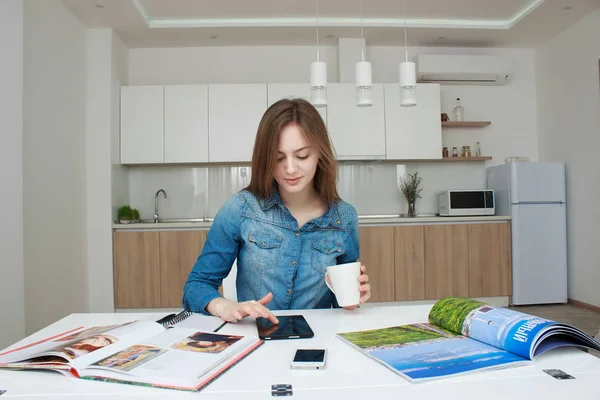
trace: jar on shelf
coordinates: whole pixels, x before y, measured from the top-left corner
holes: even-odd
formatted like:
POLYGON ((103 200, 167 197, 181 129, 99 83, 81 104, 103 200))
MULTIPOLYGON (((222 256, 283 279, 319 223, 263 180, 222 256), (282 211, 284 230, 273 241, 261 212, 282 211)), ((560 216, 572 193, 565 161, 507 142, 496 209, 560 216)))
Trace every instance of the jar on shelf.
POLYGON ((449 156, 448 148, 447 147, 443 147, 442 156, 444 158, 450 157, 449 156))
POLYGON ((462 156, 465 157, 471 157, 471 147, 466 145, 462 147, 462 156))
POLYGON ((453 148, 452 153, 452 157, 458 157, 458 150, 456 146, 454 147, 453 148))
POLYGON ((460 98, 456 98, 456 105, 453 110, 453 113, 454 121, 464 121, 464 109, 461 104, 460 98))

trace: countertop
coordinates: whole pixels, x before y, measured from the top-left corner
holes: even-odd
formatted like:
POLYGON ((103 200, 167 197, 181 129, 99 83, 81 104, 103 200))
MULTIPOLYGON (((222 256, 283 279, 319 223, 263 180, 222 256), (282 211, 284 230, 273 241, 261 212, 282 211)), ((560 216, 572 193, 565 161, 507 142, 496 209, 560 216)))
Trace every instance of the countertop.
MULTIPOLYGON (((409 217, 397 215, 366 215, 364 216, 359 216, 359 225, 364 226, 389 225, 416 224, 466 223, 473 222, 494 222, 511 220, 511 216, 476 216, 454 217, 443 217, 432 215, 418 215, 415 217, 409 217)), ((123 224, 119 223, 113 223, 113 229, 120 230, 166 230, 181 229, 185 230, 192 229, 207 229, 211 227, 213 218, 199 219, 189 219, 167 220, 157 223, 150 221, 138 223, 123 224)))

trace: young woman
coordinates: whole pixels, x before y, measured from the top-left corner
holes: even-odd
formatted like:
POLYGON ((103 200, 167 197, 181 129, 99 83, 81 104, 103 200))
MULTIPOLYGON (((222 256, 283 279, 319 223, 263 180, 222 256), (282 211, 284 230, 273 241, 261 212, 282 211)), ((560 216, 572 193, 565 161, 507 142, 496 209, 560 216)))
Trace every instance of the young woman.
MULTIPOLYGON (((326 266, 358 261, 359 254, 358 220, 355 208, 340 199, 336 189, 337 165, 325 125, 318 111, 309 103, 303 100, 279 100, 266 111, 259 125, 253 152, 251 181, 248 187, 232 196, 222 207, 215 217, 202 251, 191 272, 184 288, 183 305, 186 310, 216 315, 227 321, 237 321, 247 316, 268 318, 275 323, 279 322, 269 310, 325 308, 338 307, 334 296, 325 283, 326 266), (236 284, 238 303, 219 296, 218 288, 229 273, 236 258, 238 271, 236 284)), ((361 265, 361 274, 359 278, 360 302, 364 303, 371 296, 366 267, 361 265)))

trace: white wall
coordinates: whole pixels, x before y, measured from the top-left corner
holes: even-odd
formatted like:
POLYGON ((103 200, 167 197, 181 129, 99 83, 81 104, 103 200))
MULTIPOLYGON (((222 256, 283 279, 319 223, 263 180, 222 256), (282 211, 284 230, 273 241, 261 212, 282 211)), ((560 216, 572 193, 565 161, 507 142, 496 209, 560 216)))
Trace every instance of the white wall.
POLYGON ((600 10, 577 23, 536 49, 536 58, 539 140, 540 160, 565 161, 567 170, 567 209, 569 298, 600 307, 600 251, 598 229, 600 222, 600 210, 597 205, 600 198, 600 160, 597 153, 600 148, 600 40, 600 10))
POLYGON ((112 177, 112 220, 117 220, 117 209, 119 205, 127 204, 129 201, 129 192, 128 167, 120 166, 120 95, 121 85, 128 85, 129 65, 129 49, 122 41, 118 35, 113 32, 112 48, 111 89, 111 153, 110 157, 111 161, 112 177))
MULTIPOLYGON (((538 159, 534 53, 533 49, 509 49, 411 48, 409 54, 430 53, 489 54, 505 56, 513 62, 515 79, 509 85, 497 87, 473 86, 442 86, 442 112, 451 113, 456 97, 461 97, 467 120, 492 120, 492 125, 483 129, 457 130, 444 130, 442 143, 450 148, 471 145, 474 152, 476 142, 480 141, 483 155, 490 155, 494 160, 484 163, 417 163, 406 166, 409 173, 419 172, 423 179, 422 198, 417 201, 417 213, 435 213, 437 209, 436 191, 452 188, 485 188, 485 166, 502 163, 507 156, 526 156, 534 161, 538 159)), ((134 85, 190 84, 197 83, 309 82, 309 64, 315 59, 315 46, 263 47, 154 48, 129 50, 129 84, 134 85)), ((209 216, 216 205, 208 203, 208 215, 201 215, 199 192, 209 188, 214 191, 214 186, 198 180, 198 174, 184 168, 136 167, 130 169, 130 201, 147 217, 153 210, 153 195, 159 187, 168 185, 172 189, 167 200, 160 199, 164 217, 209 216)), ((389 164, 379 165, 343 165, 340 169, 340 191, 344 199, 354 204, 360 214, 393 214, 406 212, 406 201, 397 193, 395 167, 389 164), (369 197, 365 193, 376 194, 369 197)), ((404 52, 401 47, 367 47, 367 58, 372 64, 374 82, 396 82, 398 74, 398 64, 403 60, 404 52)), ((338 55, 336 46, 322 47, 321 57, 328 62, 329 82, 338 82, 338 55)), ((233 167, 228 174, 234 176, 237 172, 233 167)), ((231 189, 226 185, 223 190, 231 189)))
POLYGON ((0 64, 0 119, 3 127, 0 134, 2 141, 0 148, 0 229, 0 252, 2 259, 0 266, 0 321, 4 321, 0 330, 0 350, 22 338, 25 332, 24 273, 23 248, 23 131, 22 119, 23 115, 22 101, 23 97, 23 0, 5 0, 0 3, 0 47, 4 58, 0 64))
POLYGON ((23 109, 24 247, 26 315, 26 331, 30 333, 71 313, 85 311, 87 306, 85 207, 86 189, 86 156, 85 135, 86 127, 85 30, 81 23, 66 9, 60 0, 29 0, 24 2, 24 94, 23 109))

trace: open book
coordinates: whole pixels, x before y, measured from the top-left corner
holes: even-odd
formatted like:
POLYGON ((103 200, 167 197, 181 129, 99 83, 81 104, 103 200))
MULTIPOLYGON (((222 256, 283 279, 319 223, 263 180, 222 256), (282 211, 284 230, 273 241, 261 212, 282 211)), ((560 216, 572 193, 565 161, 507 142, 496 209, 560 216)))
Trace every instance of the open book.
POLYGON ((0 353, 0 368, 20 370, 29 369, 43 369, 57 371, 69 376, 86 379, 134 384, 192 391, 200 390, 261 345, 263 341, 255 337, 224 335, 212 332, 221 322, 218 318, 184 313, 184 318, 179 317, 173 321, 167 321, 163 324, 152 321, 135 321, 117 325, 80 327, 26 346, 0 353))
POLYGON ((429 315, 429 323, 421 323, 355 332, 338 333, 337 337, 404 377, 413 382, 442 378, 474 371, 523 365, 531 362, 538 355, 548 350, 562 346, 578 346, 600 350, 600 343, 584 332, 574 327, 526 314, 506 308, 492 306, 466 298, 446 298, 437 302, 432 308, 429 315))

